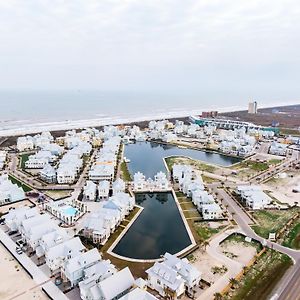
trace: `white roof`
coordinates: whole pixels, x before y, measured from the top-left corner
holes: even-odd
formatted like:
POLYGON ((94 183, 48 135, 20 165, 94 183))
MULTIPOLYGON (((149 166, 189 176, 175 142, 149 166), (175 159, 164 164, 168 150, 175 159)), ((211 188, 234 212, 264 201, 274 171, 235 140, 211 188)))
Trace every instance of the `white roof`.
POLYGON ((135 289, 131 291, 127 294, 120 298, 120 300, 157 300, 159 299, 152 295, 148 292, 144 290, 139 288, 135 288, 135 289))
POLYGON ((128 267, 127 267, 122 270, 118 272, 106 279, 99 283, 99 288, 105 300, 106 299, 112 299, 118 295, 132 287, 134 284, 134 278, 130 271, 128 267))

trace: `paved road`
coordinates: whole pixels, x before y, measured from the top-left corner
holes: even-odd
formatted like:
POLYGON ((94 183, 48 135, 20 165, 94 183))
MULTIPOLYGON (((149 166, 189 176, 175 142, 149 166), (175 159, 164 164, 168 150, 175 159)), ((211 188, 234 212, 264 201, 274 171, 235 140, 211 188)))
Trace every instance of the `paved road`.
POLYGON ((283 246, 276 243, 271 242, 257 235, 252 229, 249 225, 249 220, 246 214, 238 205, 239 204, 234 205, 235 200, 233 200, 229 194, 224 190, 218 190, 219 194, 223 197, 224 201, 229 204, 229 206, 235 213, 233 217, 245 235, 260 242, 268 247, 290 256, 294 260, 294 264, 291 268, 289 272, 284 276, 280 282, 276 291, 274 291, 274 299, 279 300, 300 300, 300 251, 294 250, 283 246))

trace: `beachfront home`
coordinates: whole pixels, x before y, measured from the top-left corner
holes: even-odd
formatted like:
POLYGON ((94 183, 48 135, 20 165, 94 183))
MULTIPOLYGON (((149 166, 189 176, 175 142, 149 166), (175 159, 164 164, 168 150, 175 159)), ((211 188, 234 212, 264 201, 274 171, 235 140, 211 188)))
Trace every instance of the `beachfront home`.
POLYGON ((58 144, 53 143, 49 143, 45 145, 40 149, 47 151, 49 151, 52 155, 59 156, 63 154, 64 148, 58 145, 58 144))
POLYGON ((180 276, 178 274, 175 270, 162 262, 155 262, 155 264, 145 272, 148 274, 148 284, 150 288, 155 290, 163 297, 167 296, 171 298, 168 299, 176 299, 181 296, 185 293, 185 283, 184 279, 180 276))
POLYGON ((49 249, 66 241, 70 239, 72 237, 67 234, 66 230, 61 228, 57 228, 57 229, 48 233, 43 235, 39 241, 39 245, 36 249, 36 253, 38 257, 41 257, 45 255, 45 253, 49 251, 49 249))
POLYGON ((113 183, 112 185, 113 195, 114 195, 121 192, 125 192, 125 183, 121 178, 117 178, 113 183))
POLYGON ((79 254, 79 255, 72 258, 63 262, 61 270, 61 276, 63 280, 63 282, 70 282, 71 287, 72 287, 76 286, 79 282, 83 280, 85 274, 84 273, 85 269, 89 268, 98 263, 101 261, 101 256, 96 248, 94 248, 86 252, 80 253, 79 254))
POLYGON ((263 192, 260 186, 254 185, 242 185, 237 187, 237 192, 240 196, 244 204, 248 207, 254 210, 263 209, 272 202, 272 200, 268 195, 263 192))
POLYGON ((18 137, 17 142, 17 150, 21 152, 24 151, 33 150, 34 148, 34 141, 33 137, 29 136, 25 136, 23 137, 18 137))
POLYGON ((113 180, 114 174, 115 169, 113 164, 111 163, 103 164, 94 164, 91 168, 89 172, 89 179, 93 181, 99 181, 106 180, 111 182, 113 180))
POLYGON ((97 187, 95 183, 91 181, 87 180, 89 181, 86 181, 86 185, 84 186, 83 193, 83 199, 87 201, 95 201, 96 199, 96 195, 97 187))
MULTIPOLYGON (((40 244, 42 237, 47 234, 55 231, 59 229, 58 225, 52 220, 47 218, 40 220, 36 223, 26 227, 24 223, 26 222, 25 220, 23 224, 24 228, 22 235, 23 235, 23 240, 27 242, 27 243, 34 252, 40 244)), ((28 220, 32 220, 37 217, 35 217, 28 220)))
POLYGON ((155 175, 154 180, 155 188, 158 190, 166 191, 171 189, 169 182, 165 173, 160 171, 155 175))
POLYGON ((85 249, 79 238, 80 237, 76 237, 71 239, 57 245, 49 249, 45 254, 46 263, 52 273, 59 271, 65 261, 66 261, 81 254, 85 249))
POLYGON ((117 271, 114 265, 112 264, 111 264, 110 260, 102 260, 83 270, 84 275, 83 280, 79 283, 80 295, 81 299, 90 300, 95 300, 100 299, 100 294, 99 296, 97 284, 102 281, 111 276, 115 274, 117 271))
POLYGON ((147 185, 146 178, 141 172, 138 172, 134 174, 133 187, 134 191, 140 191, 144 190, 146 185, 147 185))
POLYGON ((7 174, 4 174, 0 176, 0 204, 2 204, 10 202, 14 202, 25 199, 25 194, 22 188, 20 187, 16 184, 12 183, 7 174))
POLYGON ((89 286, 85 291, 84 287, 86 286, 80 284, 81 290, 81 298, 84 300, 108 300, 119 299, 130 291, 133 287, 135 283, 135 280, 128 267, 118 272, 117 272, 103 280, 98 282, 94 286, 89 286))
POLYGON ((20 228, 22 221, 33 217, 38 215, 39 213, 36 207, 30 208, 26 206, 22 206, 22 207, 11 209, 9 211, 5 216, 5 222, 8 227, 11 231, 20 231, 20 228))
POLYGON ((222 210, 218 204, 214 202, 214 203, 203 204, 201 209, 202 215, 204 220, 221 219, 222 217, 222 210))
POLYGON ((187 259, 180 259, 173 255, 165 253, 163 262, 157 262, 149 269, 145 272, 148 274, 148 282, 150 287, 158 292, 161 296, 165 297, 167 296, 172 299, 176 299, 185 293, 186 291, 192 294, 193 290, 199 285, 201 278, 201 273, 193 266, 189 263, 187 259))
POLYGON ((103 200, 107 200, 109 196, 110 188, 110 182, 106 180, 102 180, 104 181, 100 181, 98 185, 98 198, 100 201, 103 200))
POLYGON ((39 173, 40 178, 44 181, 48 183, 55 183, 56 181, 56 172, 55 168, 50 165, 51 164, 46 164, 42 170, 39 173))
POLYGON ((109 215, 105 216, 102 214, 98 213, 94 213, 89 215, 88 215, 84 221, 83 226, 83 235, 87 238, 91 239, 95 244, 99 244, 104 245, 105 243, 108 239, 111 233, 111 226, 115 227, 117 225, 112 223, 114 219, 114 218, 109 215))
POLYGON ((199 286, 201 278, 201 272, 199 272, 197 268, 190 264, 188 260, 186 258, 182 259, 177 258, 175 255, 172 255, 168 253, 164 254, 164 259, 163 263, 171 268, 177 272, 178 276, 180 276, 184 281, 185 286, 187 291, 190 293, 198 286, 199 286))

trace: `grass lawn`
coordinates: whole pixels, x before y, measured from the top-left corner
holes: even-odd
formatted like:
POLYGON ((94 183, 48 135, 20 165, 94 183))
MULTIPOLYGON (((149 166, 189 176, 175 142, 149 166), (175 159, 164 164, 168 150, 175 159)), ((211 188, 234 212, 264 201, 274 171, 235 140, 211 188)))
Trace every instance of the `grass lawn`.
POLYGON ((171 170, 174 164, 184 164, 193 166, 199 170, 204 171, 211 173, 213 173, 217 168, 214 166, 203 162, 198 160, 194 160, 189 158, 183 157, 169 157, 165 158, 166 163, 169 169, 170 170, 171 170))
POLYGON ((285 238, 282 244, 284 246, 294 249, 300 249, 300 223, 299 223, 294 226, 285 238))
POLYGON ((30 155, 32 155, 32 153, 30 154, 26 153, 28 154, 24 154, 20 155, 20 165, 21 169, 25 169, 25 164, 28 159, 30 155))
POLYGON ((286 255, 280 253, 273 250, 267 250, 267 252, 262 255, 250 269, 242 278, 234 288, 228 294, 223 297, 223 299, 230 300, 254 300, 252 299, 266 300, 276 285, 290 266, 292 265, 292 260, 286 255))
POLYGON ((129 172, 126 162, 122 161, 124 162, 121 162, 121 166, 119 167, 121 167, 122 177, 124 181, 132 181, 132 178, 130 173, 129 172))
POLYGON ((56 200, 67 197, 71 195, 72 190, 47 190, 46 192, 45 190, 45 195, 46 195, 55 200, 56 200))
POLYGON ((32 190, 32 188, 27 185, 19 180, 13 176, 9 175, 9 178, 12 183, 16 184, 24 190, 24 192, 28 192, 32 190))
POLYGON ((268 238, 270 232, 274 232, 275 233, 281 229, 294 214, 298 211, 299 211, 299 208, 291 208, 293 209, 284 210, 278 211, 280 210, 262 210, 253 212, 252 215, 258 222, 258 225, 253 225, 252 227, 257 234, 265 238, 268 238))
POLYGON ((240 162, 237 166, 239 168, 248 168, 254 171, 261 172, 267 170, 269 168, 269 164, 265 162, 260 162, 249 160, 248 160, 240 162))
POLYGON ((195 222, 194 225, 195 231, 196 229, 197 234, 202 241, 207 240, 213 236, 214 235, 220 232, 225 226, 220 226, 217 228, 211 228, 208 223, 209 222, 195 222))

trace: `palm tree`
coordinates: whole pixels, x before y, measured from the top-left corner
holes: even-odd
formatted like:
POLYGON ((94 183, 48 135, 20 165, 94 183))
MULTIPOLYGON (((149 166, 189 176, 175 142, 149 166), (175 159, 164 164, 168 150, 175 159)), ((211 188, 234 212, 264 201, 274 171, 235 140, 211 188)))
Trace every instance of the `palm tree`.
POLYGON ((209 242, 206 240, 202 242, 204 243, 203 244, 204 249, 205 251, 208 245, 209 247, 209 242))
POLYGON ((222 294, 217 292, 217 293, 214 294, 214 300, 222 300, 223 299, 222 294))
POLYGON ((239 282, 234 278, 230 278, 229 281, 229 282, 232 286, 233 287, 239 282))

